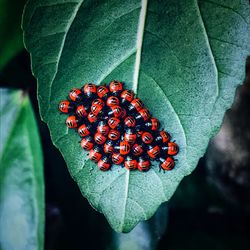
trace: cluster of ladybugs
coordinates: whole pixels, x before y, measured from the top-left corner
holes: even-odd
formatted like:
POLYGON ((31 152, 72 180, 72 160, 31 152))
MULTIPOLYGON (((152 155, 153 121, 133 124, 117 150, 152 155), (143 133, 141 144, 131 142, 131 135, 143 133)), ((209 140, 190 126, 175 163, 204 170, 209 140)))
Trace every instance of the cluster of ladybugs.
POLYGON ((132 90, 123 89, 123 83, 118 81, 111 81, 108 87, 104 85, 98 86, 92 83, 85 84, 81 89, 74 88, 69 93, 68 100, 61 101, 59 105, 59 110, 63 113, 70 114, 66 120, 66 124, 69 128, 76 129, 82 139, 80 143, 82 148, 89 151, 89 158, 98 164, 99 169, 105 171, 111 168, 112 163, 118 165, 123 164, 127 169, 132 170, 138 169, 141 171, 145 171, 149 170, 151 164, 150 160, 156 160, 160 161, 160 169, 167 170, 173 169, 175 162, 173 156, 178 153, 178 145, 174 142, 170 142, 170 134, 163 130, 159 131, 160 123, 156 118, 152 118, 140 99, 136 98, 132 90))

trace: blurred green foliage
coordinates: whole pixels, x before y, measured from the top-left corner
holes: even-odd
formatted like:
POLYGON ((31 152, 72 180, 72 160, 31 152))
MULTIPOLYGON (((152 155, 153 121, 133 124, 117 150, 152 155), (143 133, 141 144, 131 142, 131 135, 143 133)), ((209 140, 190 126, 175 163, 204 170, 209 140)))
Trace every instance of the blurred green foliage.
POLYGON ((23 43, 21 27, 21 21, 23 8, 26 1, 24 0, 0 0, 0 69, 17 53, 23 48, 23 43))
POLYGON ((0 126, 1 130, 0 137, 0 227, 0 249, 3 250, 13 249, 17 250, 36 249, 43 249, 44 235, 44 190, 43 167, 43 160, 42 153, 38 131, 29 97, 22 91, 11 90, 0 88, 0 126))

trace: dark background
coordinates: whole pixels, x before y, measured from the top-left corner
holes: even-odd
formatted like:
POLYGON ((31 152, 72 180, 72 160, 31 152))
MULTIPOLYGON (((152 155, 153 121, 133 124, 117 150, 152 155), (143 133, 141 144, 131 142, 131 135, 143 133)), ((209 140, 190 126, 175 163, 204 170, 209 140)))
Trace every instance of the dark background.
MULTIPOLYGON (((171 200, 148 222, 143 224, 140 237, 135 234, 132 238, 136 244, 141 245, 139 237, 144 238, 152 242, 150 248, 145 245, 137 249, 153 249, 156 243, 156 249, 166 249, 171 250, 188 249, 219 250, 250 249, 250 149, 250 59, 246 66, 247 76, 244 85, 238 88, 233 106, 226 114, 220 132, 210 141, 205 156, 201 158, 195 171, 183 180, 171 200), (165 226, 166 222, 166 231, 159 230, 159 224, 165 226)), ((126 243, 127 239, 112 230, 103 215, 95 211, 81 194, 76 184, 70 176, 65 163, 58 150, 52 145, 47 126, 40 120, 36 95, 36 82, 31 73, 29 55, 24 49, 20 49, 18 53, 12 56, 6 65, 0 69, 0 86, 22 89, 29 93, 36 114, 41 136, 44 155, 44 162, 46 197, 46 230, 45 245, 46 249, 70 250, 81 249, 123 249, 118 242, 118 238, 126 243)), ((24 1, 20 1, 15 20, 20 21, 22 6, 24 1)), ((19 39, 18 44, 20 44, 22 39, 20 35, 7 38, 11 39, 19 39)), ((20 27, 14 28, 20 33, 20 27)))

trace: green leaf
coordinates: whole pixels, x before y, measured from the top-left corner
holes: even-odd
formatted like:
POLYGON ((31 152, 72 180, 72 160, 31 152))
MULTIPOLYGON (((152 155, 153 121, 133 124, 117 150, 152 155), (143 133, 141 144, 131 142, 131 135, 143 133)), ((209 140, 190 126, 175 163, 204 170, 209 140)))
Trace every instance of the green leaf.
POLYGON ((20 23, 21 23, 22 10, 26 0, 1 0, 0 3, 0 38, 1 42, 0 51, 0 68, 4 66, 12 57, 22 49, 23 49, 23 45, 22 32, 20 23))
POLYGON ((41 148, 38 131, 33 112, 29 99, 23 92, 4 89, 0 89, 0 125, 1 129, 0 140, 0 250, 14 249, 18 250, 35 249, 43 249, 44 227, 44 194, 43 171, 43 162, 41 148))
POLYGON ((23 21, 24 39, 27 50, 31 53, 33 73, 38 80, 38 96, 41 116, 49 127, 53 143, 58 147, 67 163, 70 172, 83 194, 96 209, 104 214, 113 228, 121 232, 129 232, 139 221, 148 219, 152 216, 160 204, 170 198, 183 177, 191 173, 200 158, 204 153, 209 140, 219 128, 225 111, 231 105, 236 87, 244 79, 244 63, 246 55, 250 53, 250 8, 247 0, 201 1, 163 1, 151 0, 144 9, 146 1, 137 1, 98 0, 76 1, 52 0, 48 1, 30 0, 26 6, 23 21), (88 160, 86 153, 76 144, 79 139, 75 132, 67 129, 64 123, 65 117, 60 115, 57 109, 58 102, 65 98, 71 87, 81 87, 83 81, 96 83, 107 82, 115 78, 126 82, 126 87, 135 91, 155 117, 159 118, 164 128, 169 131, 180 146, 180 151, 175 169, 166 173, 159 173, 157 162, 148 173, 129 172, 119 167, 113 167, 112 171, 103 173, 97 169, 96 165, 88 160), (144 27, 145 18, 139 14, 144 12, 146 8, 146 22, 144 27))

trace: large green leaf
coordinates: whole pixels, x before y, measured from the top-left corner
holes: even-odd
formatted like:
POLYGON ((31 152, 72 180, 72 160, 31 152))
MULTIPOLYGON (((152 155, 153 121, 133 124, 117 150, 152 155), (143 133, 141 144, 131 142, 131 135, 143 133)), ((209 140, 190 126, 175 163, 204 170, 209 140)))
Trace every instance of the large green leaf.
POLYGON ((0 250, 14 249, 16 250, 39 249, 43 250, 44 226, 44 194, 43 171, 43 161, 39 136, 32 108, 28 98, 23 92, 4 89, 0 89, 0 126, 1 130, 0 139, 0 250))
POLYGON ((41 117, 48 124, 53 142, 59 149, 64 157, 72 176, 78 184, 83 194, 96 209, 104 214, 113 228, 118 231, 128 232, 140 221, 148 219, 153 215, 159 205, 171 197, 181 179, 192 171, 205 151, 208 142, 220 125, 225 111, 232 103, 236 85, 242 82, 244 75, 244 63, 246 55, 250 53, 250 8, 247 0, 196 1, 172 0, 164 1, 150 0, 146 9, 146 23, 142 15, 146 1, 133 0, 129 1, 107 0, 76 0, 72 1, 56 0, 29 0, 26 6, 23 21, 24 39, 26 47, 31 54, 33 72, 38 80, 38 95, 41 117), (58 102, 66 96, 70 88, 81 86, 83 81, 96 83, 107 82, 113 79, 118 79, 126 82, 126 87, 134 90, 145 103, 155 117, 159 118, 163 127, 169 131, 180 146, 179 161, 175 169, 164 174, 158 172, 157 163, 148 173, 130 172, 117 166, 107 173, 99 171, 77 144, 78 136, 74 131, 67 129, 64 123, 65 117, 59 115, 57 108, 58 102), (139 49, 142 41, 142 50, 139 49))

